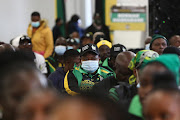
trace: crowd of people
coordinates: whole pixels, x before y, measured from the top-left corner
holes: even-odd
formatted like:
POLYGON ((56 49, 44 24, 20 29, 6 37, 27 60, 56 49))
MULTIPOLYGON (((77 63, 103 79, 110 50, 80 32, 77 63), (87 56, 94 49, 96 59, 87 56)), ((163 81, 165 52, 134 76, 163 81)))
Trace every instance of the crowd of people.
POLYGON ((46 21, 41 19, 40 13, 34 11, 31 15, 31 22, 28 27, 27 35, 21 35, 13 39, 8 43, 0 42, 0 104, 0 119, 5 120, 94 120, 180 120, 180 61, 180 35, 173 35, 169 40, 162 35, 156 34, 146 39, 144 49, 132 49, 128 50, 123 44, 112 44, 109 34, 109 30, 107 26, 103 24, 100 14, 96 12, 92 25, 85 30, 80 28, 80 16, 74 15, 68 24, 68 37, 64 38, 59 28, 62 23, 61 19, 57 18, 55 27, 51 30, 47 25, 46 21))

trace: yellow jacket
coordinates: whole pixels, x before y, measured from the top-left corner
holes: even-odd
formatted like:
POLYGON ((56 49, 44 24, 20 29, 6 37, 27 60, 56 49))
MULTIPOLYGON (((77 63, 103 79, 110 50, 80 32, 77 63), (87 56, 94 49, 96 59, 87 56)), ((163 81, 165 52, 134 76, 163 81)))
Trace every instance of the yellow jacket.
POLYGON ((33 29, 30 23, 27 31, 28 36, 31 38, 32 46, 33 44, 32 50, 36 52, 43 53, 44 53, 44 58, 48 58, 52 54, 54 47, 53 41, 53 37, 51 29, 47 26, 47 23, 43 20, 41 20, 41 24, 39 28, 38 28, 33 35, 32 31, 33 29))

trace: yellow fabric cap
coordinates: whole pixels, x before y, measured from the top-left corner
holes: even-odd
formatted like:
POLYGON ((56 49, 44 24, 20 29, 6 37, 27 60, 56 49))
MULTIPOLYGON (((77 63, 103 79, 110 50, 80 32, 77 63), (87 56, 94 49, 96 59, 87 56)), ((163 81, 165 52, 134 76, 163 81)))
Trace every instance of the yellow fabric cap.
POLYGON ((97 46, 98 48, 102 46, 103 45, 105 45, 109 47, 110 49, 112 47, 112 43, 106 40, 101 40, 101 41, 97 43, 97 46))

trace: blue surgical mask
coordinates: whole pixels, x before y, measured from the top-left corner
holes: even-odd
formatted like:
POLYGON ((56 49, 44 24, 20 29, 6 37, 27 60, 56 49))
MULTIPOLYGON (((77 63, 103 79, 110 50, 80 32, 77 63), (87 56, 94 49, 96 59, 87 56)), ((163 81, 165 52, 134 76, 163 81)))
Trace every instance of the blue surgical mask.
POLYGON ((82 61, 82 65, 81 66, 83 69, 89 73, 93 73, 98 69, 99 65, 99 61, 97 60, 89 60, 87 61, 82 61))
POLYGON ((60 46, 56 46, 55 49, 55 53, 58 55, 63 55, 66 50, 66 46, 58 45, 60 46))
POLYGON ((145 45, 145 50, 150 50, 150 44, 151 43, 145 45))
POLYGON ((71 46, 67 46, 67 50, 73 49, 73 47, 71 46))
POLYGON ((80 42, 79 38, 74 38, 77 43, 79 44, 80 42))
POLYGON ((40 26, 40 22, 38 21, 36 22, 31 22, 32 27, 35 27, 36 28, 40 26))

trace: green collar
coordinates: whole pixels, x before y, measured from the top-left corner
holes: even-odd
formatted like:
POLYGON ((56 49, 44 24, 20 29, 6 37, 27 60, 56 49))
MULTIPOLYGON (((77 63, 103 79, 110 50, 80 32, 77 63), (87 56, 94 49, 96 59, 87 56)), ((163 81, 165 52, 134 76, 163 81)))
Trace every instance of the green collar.
POLYGON ((134 96, 134 97, 131 102, 130 105, 128 112, 133 115, 137 116, 141 118, 143 118, 142 109, 142 105, 139 98, 139 95, 138 95, 134 96))
POLYGON ((107 67, 108 67, 108 69, 109 69, 113 72, 115 71, 110 67, 109 67, 108 62, 109 58, 106 58, 102 64, 102 66, 107 67))

